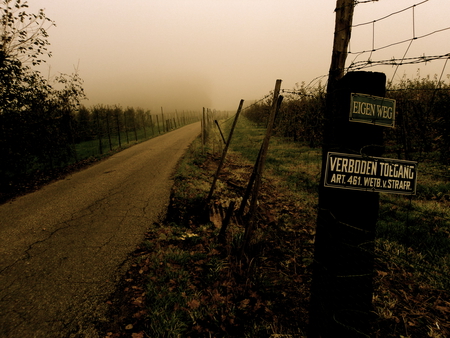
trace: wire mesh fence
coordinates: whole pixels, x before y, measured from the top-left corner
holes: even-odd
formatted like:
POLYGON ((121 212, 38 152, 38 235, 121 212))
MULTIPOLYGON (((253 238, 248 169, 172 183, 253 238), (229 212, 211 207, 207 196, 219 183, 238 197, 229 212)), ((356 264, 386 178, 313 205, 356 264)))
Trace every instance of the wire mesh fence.
MULTIPOLYGON (((447 337, 450 333, 450 244, 450 173, 447 161, 439 142, 429 144, 429 151, 424 150, 425 144, 418 139, 425 136, 410 132, 406 137, 410 142, 395 142, 401 138, 392 136, 399 130, 391 130, 385 137, 387 144, 385 156, 396 159, 400 151, 401 157, 418 161, 418 179, 416 195, 400 195, 384 193, 360 192, 380 196, 376 215, 365 215, 375 221, 373 229, 367 229, 367 224, 354 224, 332 214, 326 216, 332 230, 328 235, 331 242, 339 238, 343 239, 343 245, 332 252, 335 273, 327 282, 331 290, 341 290, 338 285, 344 282, 346 291, 337 294, 332 292, 322 296, 331 298, 331 304, 339 303, 339 310, 331 315, 337 326, 341 326, 356 337, 447 337), (361 300, 361 288, 369 289, 368 300, 361 300), (403 145, 408 145, 410 150, 405 156, 403 145), (366 266, 368 261, 371 268, 366 271, 360 266, 366 266), (355 317, 361 321, 361 326, 355 323, 355 317), (371 233, 364 241, 364 232, 371 233), (356 269, 349 269, 349 261, 356 269), (349 316, 353 318, 351 322, 345 322, 349 316), (364 307, 368 302, 370 307, 364 307)), ((301 155, 297 154, 299 171, 288 175, 303 177, 304 182, 314 180, 309 186, 318 186, 320 177, 320 160, 311 160, 307 150, 310 143, 308 139, 295 134, 297 130, 306 130, 302 123, 311 113, 312 109, 323 109, 316 97, 313 103, 301 103, 301 99, 294 103, 286 103, 278 118, 277 134, 284 140, 304 145, 301 155), (311 176, 311 169, 317 173, 311 176)), ((268 116, 262 99, 257 112, 258 103, 244 111, 244 115, 255 120, 257 129, 263 128, 262 120, 268 116)), ((313 248, 307 236, 299 236, 296 245, 305 249, 296 259, 306 261, 313 257, 313 248)), ((409 101, 407 105, 399 107, 399 114, 408 114, 413 102, 431 107, 430 100, 438 101, 428 89, 428 105, 425 100, 409 101)), ((432 105, 426 118, 433 120, 433 116, 438 116, 446 98, 440 93, 440 104, 432 105)), ((427 129, 429 133, 439 134, 444 121, 441 117, 439 126, 427 129)), ((322 156, 313 148, 309 148, 316 158, 322 156)), ((301 187, 310 193, 316 193, 307 188, 307 183, 301 187)), ((321 121, 314 120, 310 125, 320 125, 321 121)), ((278 162, 269 155, 268 162, 278 162)), ((417 91, 408 93, 418 98, 417 91)), ((245 135, 249 140, 255 135, 245 135)), ((355 205, 348 205, 348 209, 355 208, 355 205)), ((240 149, 245 154, 248 150, 240 149)), ((278 148, 275 142, 272 147, 278 148)))

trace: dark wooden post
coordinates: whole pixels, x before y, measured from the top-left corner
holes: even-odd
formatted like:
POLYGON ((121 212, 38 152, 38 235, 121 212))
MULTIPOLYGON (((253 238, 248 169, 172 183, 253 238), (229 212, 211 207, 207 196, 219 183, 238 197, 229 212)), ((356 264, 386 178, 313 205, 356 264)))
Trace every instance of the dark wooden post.
POLYGON ((159 122, 158 115, 156 115, 156 122, 158 129, 158 134, 162 134, 161 133, 159 122))
POLYGON ((258 160, 256 164, 255 179, 252 198, 250 204, 250 219, 245 229, 244 237, 244 241, 242 249, 243 254, 247 249, 251 239, 255 225, 256 219, 256 212, 258 193, 262 178, 262 174, 266 158, 270 140, 272 133, 276 116, 280 108, 283 97, 279 95, 282 80, 278 79, 276 82, 271 110, 271 112, 268 121, 268 125, 265 137, 263 141, 258 160))
POLYGON ((110 108, 107 108, 105 113, 106 113, 107 132, 108 136, 109 146, 111 152, 112 150, 112 148, 111 133, 109 119, 109 114, 111 110, 110 108))
POLYGON ((116 119, 116 123, 118 138, 118 145, 120 149, 122 147, 121 140, 121 133, 119 117, 120 113, 120 108, 118 107, 117 106, 114 110, 116 119))
POLYGON ((102 134, 102 126, 100 123, 99 112, 100 108, 94 108, 97 124, 97 133, 99 144, 99 154, 102 155, 103 153, 102 134))
POLYGON ((338 0, 336 8, 336 24, 332 58, 327 89, 327 103, 325 115, 322 173, 319 191, 319 202, 314 257, 310 315, 310 332, 308 337, 364 337, 370 335, 370 325, 372 309, 374 244, 379 205, 379 193, 358 191, 324 187, 324 181, 327 153, 331 151, 372 156, 380 156, 383 150, 382 127, 373 125, 349 122, 351 92, 369 94, 384 97, 386 78, 384 74, 363 72, 349 73, 343 77, 348 46, 350 39, 354 5, 354 0, 338 0))
POLYGON ((148 116, 150 120, 150 124, 152 131, 152 137, 154 137, 155 133, 154 126, 154 122, 150 111, 149 110, 148 116))
POLYGON ((165 124, 164 122, 164 118, 163 107, 161 107, 161 114, 162 118, 161 116, 162 127, 163 133, 166 132, 165 124))
POLYGON ((202 118, 201 116, 202 126, 202 145, 204 146, 206 142, 206 122, 205 109, 203 106, 202 118))
POLYGON ((142 109, 141 114, 142 125, 144 130, 144 139, 147 139, 146 128, 144 114, 145 116, 145 113, 142 109))
POLYGON ((216 124, 221 136, 223 143, 226 144, 226 141, 222 131, 219 124, 217 120, 214 120, 215 124, 216 124))
POLYGON ((260 169, 261 161, 265 161, 265 155, 262 154, 265 150, 267 152, 268 145, 272 132, 273 124, 275 120, 276 114, 276 106, 278 98, 282 80, 277 80, 275 86, 274 93, 272 101, 271 114, 266 124, 268 129, 266 132, 266 136, 261 147, 254 167, 250 178, 238 212, 238 215, 242 216, 244 212, 245 207, 253 189, 253 185, 260 169), (265 146, 266 148, 264 151, 265 146))
POLYGON ((129 144, 129 139, 128 126, 127 115, 126 117, 128 111, 130 110, 126 110, 123 112, 124 120, 124 128, 125 128, 127 144, 129 144))
POLYGON ((235 128, 244 102, 245 101, 241 99, 233 124, 231 128, 229 136, 221 157, 216 173, 213 179, 213 183, 212 183, 206 202, 209 203, 212 197, 218 177, 219 175, 225 159, 229 146, 231 142, 234 131, 235 128))
POLYGON ((319 194, 319 203, 315 245, 310 320, 312 331, 311 337, 358 337, 369 335, 372 307, 375 228, 377 222, 379 206, 379 193, 324 187, 325 163, 326 153, 330 151, 371 156, 380 156, 383 151, 383 127, 374 125, 349 122, 351 92, 384 96, 386 79, 385 75, 381 73, 355 72, 349 73, 339 80, 335 89, 336 100, 335 115, 326 120, 326 133, 328 133, 328 143, 324 145, 324 158, 319 194))
POLYGON ((135 111, 134 109, 130 112, 132 112, 133 130, 134 129, 135 140, 136 142, 138 141, 137 130, 136 121, 136 117, 137 111, 135 111))

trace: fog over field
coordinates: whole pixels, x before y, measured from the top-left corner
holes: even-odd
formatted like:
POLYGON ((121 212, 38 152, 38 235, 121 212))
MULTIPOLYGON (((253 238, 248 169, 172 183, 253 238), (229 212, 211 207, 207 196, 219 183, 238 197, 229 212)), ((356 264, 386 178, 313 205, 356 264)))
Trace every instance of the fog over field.
MULTIPOLYGON (((200 109, 206 107, 222 110, 236 109, 240 99, 250 100, 259 99, 269 92, 278 78, 283 80, 283 88, 291 89, 298 83, 310 81, 328 73, 331 56, 336 0, 132 0, 127 2, 116 0, 29 0, 30 12, 44 7, 48 17, 58 25, 49 29, 52 57, 42 68, 43 74, 73 73, 76 68, 83 81, 88 100, 85 105, 118 104, 156 110, 163 106, 168 110, 200 109)), ((372 24, 354 28, 350 49, 355 52, 365 51, 427 34, 448 27, 449 0, 431 0, 424 2, 417 0, 381 0, 373 2, 362 1, 355 7, 354 24, 374 21, 419 3, 416 7, 372 24)), ((416 40, 408 47, 408 42, 374 52, 349 55, 348 62, 366 60, 378 60, 448 53, 449 29, 425 38, 416 40)), ((420 74, 441 74, 445 61, 439 61, 399 68, 394 79, 400 79, 404 74, 413 78, 420 67, 420 74)), ((367 69, 371 71, 386 71, 389 78, 396 71, 391 67, 367 69)))

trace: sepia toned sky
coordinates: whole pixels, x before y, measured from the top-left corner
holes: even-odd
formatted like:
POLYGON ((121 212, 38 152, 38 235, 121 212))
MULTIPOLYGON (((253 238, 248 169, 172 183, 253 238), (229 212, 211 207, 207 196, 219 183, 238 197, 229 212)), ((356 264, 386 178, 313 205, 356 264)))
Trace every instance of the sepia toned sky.
MULTIPOLYGON (((328 73, 331 56, 335 17, 336 0, 80 0, 28 0, 30 13, 43 7, 48 17, 55 21, 56 26, 49 29, 52 56, 41 69, 44 75, 52 77, 60 73, 70 74, 77 71, 84 81, 84 88, 89 100, 83 103, 87 106, 101 104, 130 106, 159 111, 161 106, 166 110, 200 110, 204 107, 221 110, 235 110, 241 98, 249 102, 265 96, 274 86, 276 79, 283 79, 282 88, 291 89, 302 82, 309 83, 314 79, 328 73)), ((414 8, 375 23, 353 28, 350 50, 356 52, 377 48, 430 33, 450 26, 450 0, 430 0, 414 8)), ((379 60, 427 55, 442 55, 450 52, 450 29, 415 41, 410 46, 408 42, 370 53, 349 55, 348 61, 379 60)), ((353 24, 370 22, 423 1, 419 0, 381 0, 356 5, 353 24)), ((441 74, 445 60, 405 67, 380 67, 365 69, 369 71, 384 71, 396 81, 404 75, 414 77, 420 67, 420 76, 441 74)), ((443 71, 450 74, 450 65, 443 71)))

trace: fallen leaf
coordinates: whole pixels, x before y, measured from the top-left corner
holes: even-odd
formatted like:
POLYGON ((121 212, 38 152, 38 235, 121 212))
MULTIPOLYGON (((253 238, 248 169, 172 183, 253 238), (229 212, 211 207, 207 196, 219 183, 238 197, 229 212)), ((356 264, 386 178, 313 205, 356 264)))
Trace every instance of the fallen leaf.
POLYGON ((191 309, 195 309, 199 307, 200 306, 200 302, 198 300, 194 299, 188 302, 187 303, 188 307, 191 309))
POLYGON ((238 307, 242 309, 247 307, 250 302, 250 300, 249 299, 245 299, 240 302, 240 307, 238 307))
POLYGON ((386 272, 377 270, 378 275, 384 277, 389 274, 386 272))

